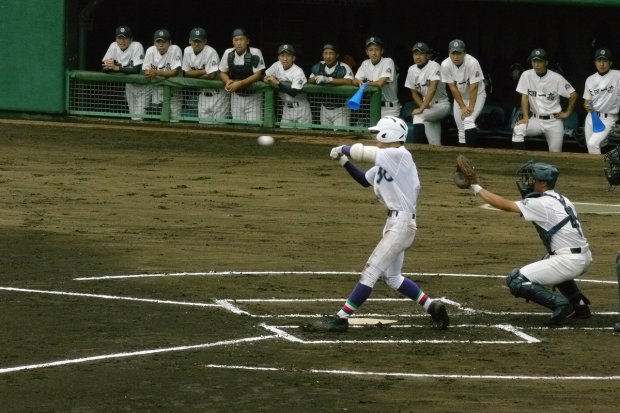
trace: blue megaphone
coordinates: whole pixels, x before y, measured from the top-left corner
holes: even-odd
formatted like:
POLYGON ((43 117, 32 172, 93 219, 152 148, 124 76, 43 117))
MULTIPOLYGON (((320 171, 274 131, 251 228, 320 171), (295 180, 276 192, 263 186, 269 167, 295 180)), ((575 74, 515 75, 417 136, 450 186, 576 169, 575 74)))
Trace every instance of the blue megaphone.
POLYGON ((360 106, 360 105, 365 88, 366 90, 367 84, 363 83, 360 87, 358 91, 347 101, 347 105, 350 109, 355 110, 359 110, 360 106))

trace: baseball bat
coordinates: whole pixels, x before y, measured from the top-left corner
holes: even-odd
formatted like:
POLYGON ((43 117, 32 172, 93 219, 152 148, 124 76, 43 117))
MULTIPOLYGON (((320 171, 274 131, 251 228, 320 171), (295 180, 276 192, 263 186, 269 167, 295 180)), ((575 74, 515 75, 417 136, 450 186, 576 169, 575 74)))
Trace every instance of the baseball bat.
POLYGON ((360 106, 360 105, 365 88, 366 90, 367 84, 363 83, 360 87, 358 91, 347 101, 347 105, 350 109, 355 110, 359 110, 360 106))
POLYGON ((593 129, 593 132, 598 133, 596 132, 601 132, 605 130, 605 126, 603 122, 602 122, 598 113, 593 111, 591 113, 593 129))

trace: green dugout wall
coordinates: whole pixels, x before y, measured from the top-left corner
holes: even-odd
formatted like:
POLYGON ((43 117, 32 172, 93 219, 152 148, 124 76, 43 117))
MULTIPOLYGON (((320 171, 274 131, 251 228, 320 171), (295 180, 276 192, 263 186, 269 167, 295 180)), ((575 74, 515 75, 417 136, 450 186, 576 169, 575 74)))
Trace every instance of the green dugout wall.
POLYGON ((0 30, 2 41, 0 52, 0 111, 15 111, 57 113, 64 112, 65 80, 65 45, 66 41, 65 30, 65 0, 0 0, 0 30))

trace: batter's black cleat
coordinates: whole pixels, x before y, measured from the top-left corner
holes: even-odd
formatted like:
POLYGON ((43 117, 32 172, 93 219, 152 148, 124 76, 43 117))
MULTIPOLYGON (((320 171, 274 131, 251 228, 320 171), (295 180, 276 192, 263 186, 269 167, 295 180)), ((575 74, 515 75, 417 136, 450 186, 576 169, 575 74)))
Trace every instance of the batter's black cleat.
POLYGON ((344 318, 341 318, 335 315, 325 317, 321 320, 308 324, 301 326, 301 330, 309 332, 335 332, 339 333, 347 331, 349 326, 348 319, 344 318))
POLYGON ((431 315, 434 327, 438 329, 443 330, 447 329, 449 325, 449 317, 445 306, 441 301, 434 300, 430 305, 427 312, 431 315))

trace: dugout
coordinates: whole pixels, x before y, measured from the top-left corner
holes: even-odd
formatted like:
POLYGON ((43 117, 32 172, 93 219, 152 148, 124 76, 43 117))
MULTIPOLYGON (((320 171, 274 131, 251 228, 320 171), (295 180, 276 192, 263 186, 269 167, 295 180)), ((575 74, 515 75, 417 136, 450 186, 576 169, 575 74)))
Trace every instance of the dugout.
POLYGON ((338 42, 344 54, 350 54, 359 64, 364 58, 363 41, 372 34, 384 37, 386 54, 394 59, 400 71, 399 88, 403 104, 407 99, 407 91, 403 86, 407 68, 411 63, 410 47, 416 40, 424 40, 437 50, 439 60, 447 56, 446 44, 453 38, 464 38, 470 52, 480 60, 484 70, 494 82, 489 101, 506 106, 514 99, 514 87, 509 78, 509 67, 517 61, 523 63, 530 49, 541 47, 548 49, 553 65, 559 65, 567 78, 581 94, 585 78, 594 71, 591 56, 594 45, 610 47, 620 56, 620 34, 614 29, 620 14, 620 0, 441 0, 430 3, 371 0, 275 0, 266 7, 260 2, 242 0, 232 3, 187 0, 177 5, 158 0, 3 0, 0 4, 0 26, 4 36, 0 68, 2 91, 0 95, 0 111, 64 114, 66 110, 66 70, 99 70, 101 57, 112 40, 114 27, 123 24, 130 25, 135 32, 134 38, 149 47, 154 29, 165 27, 171 31, 174 43, 185 46, 188 29, 195 26, 205 26, 209 43, 220 53, 230 45, 230 30, 241 25, 252 33, 252 43, 263 51, 268 65, 275 61, 277 46, 285 42, 294 44, 298 50, 297 63, 307 72, 312 63, 320 59, 320 47, 327 39, 338 42))

